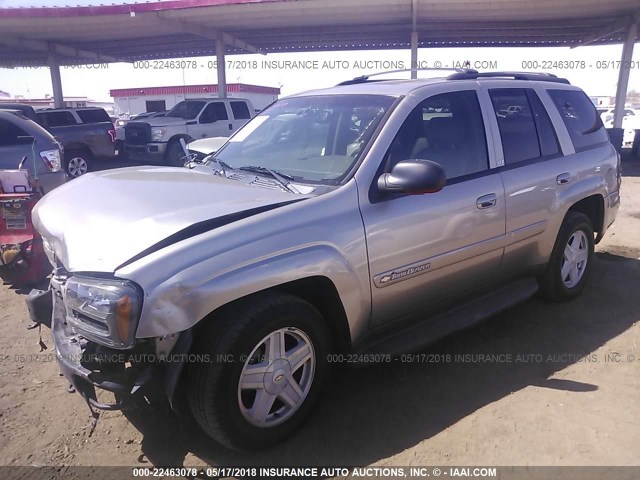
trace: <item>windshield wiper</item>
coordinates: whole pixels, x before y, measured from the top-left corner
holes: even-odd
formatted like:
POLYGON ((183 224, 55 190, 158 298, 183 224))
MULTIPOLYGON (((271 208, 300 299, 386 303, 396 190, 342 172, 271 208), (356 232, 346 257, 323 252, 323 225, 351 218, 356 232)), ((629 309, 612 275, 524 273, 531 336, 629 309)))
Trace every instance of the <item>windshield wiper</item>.
POLYGON ((265 167, 259 166, 244 166, 239 168, 239 170, 254 172, 264 174, 268 174, 282 185, 286 189, 291 192, 297 194, 301 193, 293 186, 292 186, 289 180, 293 180, 292 176, 275 171, 265 167))

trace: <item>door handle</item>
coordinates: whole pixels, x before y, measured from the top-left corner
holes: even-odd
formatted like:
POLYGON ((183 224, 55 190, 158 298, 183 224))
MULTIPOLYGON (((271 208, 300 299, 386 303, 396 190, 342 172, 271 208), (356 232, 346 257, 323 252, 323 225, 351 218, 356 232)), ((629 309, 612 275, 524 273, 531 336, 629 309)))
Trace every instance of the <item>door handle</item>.
POLYGON ((229 130, 232 130, 233 129, 232 124, 233 123, 229 123, 228 126, 229 126, 229 130))
POLYGON ((570 182, 571 177, 569 173, 563 173, 559 175, 558 175, 556 179, 557 184, 560 185, 566 184, 570 182))
POLYGON ((496 205, 497 203, 497 198, 496 194, 488 194, 478 198, 476 202, 476 205, 478 209, 485 209, 490 208, 496 205))

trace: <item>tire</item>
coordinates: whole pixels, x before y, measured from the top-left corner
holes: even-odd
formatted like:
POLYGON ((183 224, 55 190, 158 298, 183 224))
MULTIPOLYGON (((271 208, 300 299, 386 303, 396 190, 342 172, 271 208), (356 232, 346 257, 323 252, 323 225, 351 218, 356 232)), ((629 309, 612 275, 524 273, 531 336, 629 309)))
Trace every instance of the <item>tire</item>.
POLYGON ((327 355, 330 351, 330 339, 325 320, 313 306, 298 297, 286 294, 257 295, 257 296, 218 313, 198 335, 200 340, 194 349, 200 354, 209 355, 210 362, 200 361, 191 364, 187 374, 187 390, 191 412, 198 424, 212 439, 231 449, 242 450, 268 447, 290 436, 305 420, 319 394, 328 372, 327 355), (277 337, 284 346, 284 354, 268 355, 271 359, 259 360, 272 348, 278 349, 277 337), (298 368, 290 369, 290 362, 293 358, 297 358, 298 368), (246 389, 240 388, 241 377, 245 382, 246 389), (251 374, 247 371, 252 368, 260 370, 251 374))
POLYGON ((90 152, 82 150, 72 150, 65 153, 65 169, 68 176, 72 178, 76 178, 90 171, 93 161, 93 157, 90 152))
POLYGON ((185 154, 179 141, 180 140, 175 140, 170 142, 165 152, 165 161, 169 166, 182 167, 184 166, 185 160, 184 161, 185 154))
POLYGON ((578 212, 569 211, 565 217, 558 234, 546 272, 538 280, 540 285, 541 295, 548 300, 557 301, 565 301, 575 298, 582 290, 588 278, 593 261, 594 245, 594 233, 592 223, 586 215, 578 212), (574 256, 568 259, 567 255, 574 256))

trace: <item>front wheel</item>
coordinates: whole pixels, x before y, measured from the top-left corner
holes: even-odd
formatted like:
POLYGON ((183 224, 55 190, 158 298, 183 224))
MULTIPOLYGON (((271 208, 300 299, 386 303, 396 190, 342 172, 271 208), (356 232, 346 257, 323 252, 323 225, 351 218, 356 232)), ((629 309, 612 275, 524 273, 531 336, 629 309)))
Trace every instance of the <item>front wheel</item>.
POLYGON ((330 350, 326 322, 314 307, 302 299, 286 294, 273 294, 268 296, 256 296, 219 314, 210 322, 196 347, 198 353, 208 355, 192 365, 188 373, 188 390, 191 409, 196 420, 206 433, 215 440, 233 449, 263 448, 277 443, 293 433, 305 419, 318 396, 327 373, 327 355, 330 350))
POLYGON ((579 212, 569 211, 566 216, 559 231, 546 272, 539 278, 539 282, 542 294, 545 298, 556 301, 568 300, 577 296, 583 289, 590 271, 594 252, 594 235, 592 223, 587 216, 579 212))
POLYGON ((170 166, 183 167, 185 163, 185 153, 183 148, 180 142, 173 140, 167 147, 165 154, 165 159, 166 163, 170 166))

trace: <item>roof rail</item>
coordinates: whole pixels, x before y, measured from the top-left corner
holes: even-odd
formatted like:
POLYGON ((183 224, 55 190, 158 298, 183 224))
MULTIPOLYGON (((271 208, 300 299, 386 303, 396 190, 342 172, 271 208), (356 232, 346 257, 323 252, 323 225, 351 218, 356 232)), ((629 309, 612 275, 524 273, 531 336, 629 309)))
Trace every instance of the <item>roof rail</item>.
POLYGON ((339 86, 349 85, 363 83, 367 82, 372 77, 388 74, 407 72, 422 71, 454 71, 458 74, 475 74, 479 73, 475 70, 470 69, 454 68, 414 68, 412 69, 402 69, 379 72, 367 75, 356 77, 350 80, 346 80, 336 85, 339 86))
POLYGON ((570 82, 565 78, 558 77, 550 73, 540 72, 476 72, 471 72, 458 72, 447 77, 448 80, 460 80, 486 78, 511 78, 518 80, 544 81, 557 83, 570 84, 570 82))

